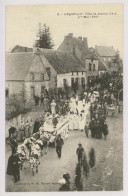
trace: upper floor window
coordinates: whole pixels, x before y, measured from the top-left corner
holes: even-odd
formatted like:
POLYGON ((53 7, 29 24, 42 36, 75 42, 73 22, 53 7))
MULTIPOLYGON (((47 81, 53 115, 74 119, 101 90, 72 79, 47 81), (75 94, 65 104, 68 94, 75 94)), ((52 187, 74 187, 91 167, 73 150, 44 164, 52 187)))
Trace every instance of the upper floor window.
POLYGON ((44 81, 44 74, 42 72, 40 76, 41 81, 44 81))
POLYGON ((34 79, 34 73, 30 73, 30 77, 33 82, 34 79))
POLYGON ((91 71, 91 63, 89 63, 89 71, 91 71))
POLYGON ((95 64, 93 64, 93 71, 95 71, 95 64))
POLYGON ((51 78, 51 74, 50 67, 48 67, 47 66, 46 71, 49 77, 49 80, 51 78))

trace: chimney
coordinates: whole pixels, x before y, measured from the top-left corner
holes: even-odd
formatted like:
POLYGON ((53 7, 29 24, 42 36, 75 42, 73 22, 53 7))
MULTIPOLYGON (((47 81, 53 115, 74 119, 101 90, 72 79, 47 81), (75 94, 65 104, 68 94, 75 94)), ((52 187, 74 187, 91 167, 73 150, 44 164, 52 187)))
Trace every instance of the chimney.
POLYGON ((34 47, 33 50, 33 54, 39 55, 40 53, 40 51, 38 47, 34 47))
POLYGON ((82 41, 82 37, 78 37, 78 39, 82 41))
POLYGON ((68 36, 73 37, 73 33, 69 33, 68 36))
POLYGON ((88 48, 88 46, 87 37, 83 37, 83 42, 86 48, 88 48))

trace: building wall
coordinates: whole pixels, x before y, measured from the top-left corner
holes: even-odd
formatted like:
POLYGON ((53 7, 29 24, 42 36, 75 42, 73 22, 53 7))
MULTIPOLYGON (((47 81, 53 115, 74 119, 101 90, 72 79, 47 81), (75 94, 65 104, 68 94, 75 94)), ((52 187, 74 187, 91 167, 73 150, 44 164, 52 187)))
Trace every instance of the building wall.
POLYGON ((51 76, 49 80, 49 88, 51 88, 57 86, 57 73, 52 66, 48 61, 43 55, 42 53, 41 58, 44 65, 46 71, 46 68, 50 68, 50 72, 51 74, 50 73, 51 76))
POLYGON ((85 67, 86 71, 90 71, 89 68, 89 64, 91 64, 91 71, 93 71, 93 64, 95 64, 95 71, 98 71, 98 60, 95 60, 91 61, 91 59, 86 59, 85 63, 85 67))
POLYGON ((105 60, 103 61, 107 63, 108 62, 112 61, 114 57, 115 56, 102 56, 102 59, 105 60))
POLYGON ((20 93, 24 92, 24 81, 6 81, 5 83, 5 87, 7 91, 8 89, 8 98, 10 95, 17 94, 22 94, 20 93))
POLYGON ((71 84, 72 82, 71 83, 73 77, 75 80, 75 78, 79 78, 80 86, 81 84, 81 79, 82 77, 85 78, 85 86, 87 83, 87 79, 86 72, 83 72, 83 75, 82 72, 78 72, 78 75, 77 72, 74 72, 72 73, 58 74, 57 77, 57 87, 59 87, 63 88, 64 86, 64 79, 66 79, 68 87, 69 86, 73 85, 71 84))
POLYGON ((33 102, 34 99, 33 94, 37 96, 38 94, 40 97, 42 90, 43 89, 47 89, 48 91, 49 87, 49 81, 40 82, 38 81, 39 82, 35 81, 29 81, 31 82, 26 81, 24 85, 24 90, 27 103, 28 102, 33 102), (33 88, 34 92, 32 94, 32 90, 33 88))
POLYGON ((97 77, 99 73, 98 68, 98 60, 95 60, 91 61, 91 59, 86 59, 85 63, 85 67, 87 74, 87 84, 91 77, 92 78, 96 78, 97 77), (91 64, 91 70, 88 68, 90 67, 89 64, 91 64), (93 64, 95 64, 95 69, 94 71, 93 64))

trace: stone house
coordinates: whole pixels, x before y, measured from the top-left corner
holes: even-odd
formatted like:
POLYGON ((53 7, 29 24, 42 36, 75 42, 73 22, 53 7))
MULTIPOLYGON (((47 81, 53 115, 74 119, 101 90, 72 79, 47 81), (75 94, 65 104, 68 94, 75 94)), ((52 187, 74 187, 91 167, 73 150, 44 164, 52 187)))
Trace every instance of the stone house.
POLYGON ((74 38, 72 33, 70 33, 66 36, 65 36, 63 41, 59 47, 58 50, 64 51, 68 51, 72 53, 76 58, 80 60, 80 62, 84 65, 86 73, 86 81, 90 80, 92 78, 96 78, 98 75, 98 59, 96 55, 92 56, 88 47, 87 37, 80 37, 76 38, 75 36, 74 38))
POLYGON ((86 74, 84 66, 80 61, 79 59, 78 59, 70 52, 56 50, 46 49, 40 49, 42 56, 44 56, 48 61, 54 69, 56 71, 57 77, 57 83, 56 85, 59 89, 59 87, 64 88, 67 84, 67 86, 71 87, 76 83, 80 86, 88 85, 87 84, 86 78, 86 74))
POLYGON ((30 103, 34 101, 34 95, 40 95, 45 92, 45 90, 49 91, 49 88, 58 87, 64 88, 66 86, 72 86, 77 83, 77 84, 81 86, 85 86, 87 82, 86 79, 86 74, 84 66, 72 53, 63 51, 59 51, 48 49, 42 49, 36 48, 31 52, 6 53, 6 77, 5 75, 6 81, 6 98, 10 97, 10 95, 22 95, 25 100, 30 103))
POLYGON ((98 61, 98 71, 99 75, 104 74, 102 73, 108 72, 108 66, 107 65, 102 58, 96 51, 92 46, 91 48, 89 48, 91 55, 94 56, 95 55, 97 57, 98 61))
POLYGON ((47 72, 47 68, 49 71, 50 67, 52 69, 51 65, 46 61, 45 64, 45 68, 42 62, 42 60, 39 54, 35 52, 22 52, 20 53, 7 53, 6 56, 6 72, 5 76, 6 80, 6 97, 8 97, 15 94, 19 95, 23 95, 24 99, 28 102, 30 102, 34 100, 34 95, 38 95, 46 89, 48 90, 49 86, 49 84, 54 85, 54 78, 50 80, 47 72))
POLYGON ((100 56, 107 66, 108 68, 108 72, 117 72, 118 70, 118 64, 113 61, 115 59, 116 51, 115 51, 113 46, 95 46, 95 50, 100 56))

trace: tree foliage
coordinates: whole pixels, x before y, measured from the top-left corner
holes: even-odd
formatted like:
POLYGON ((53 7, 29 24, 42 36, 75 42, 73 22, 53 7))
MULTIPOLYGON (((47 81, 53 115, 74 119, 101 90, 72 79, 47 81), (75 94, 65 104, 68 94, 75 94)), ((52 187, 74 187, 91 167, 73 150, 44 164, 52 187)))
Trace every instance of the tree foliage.
POLYGON ((51 37, 51 35, 49 27, 45 24, 42 26, 42 25, 40 22, 39 25, 37 35, 37 40, 35 42, 34 46, 36 47, 43 48, 52 49, 54 45, 54 43, 51 37))

